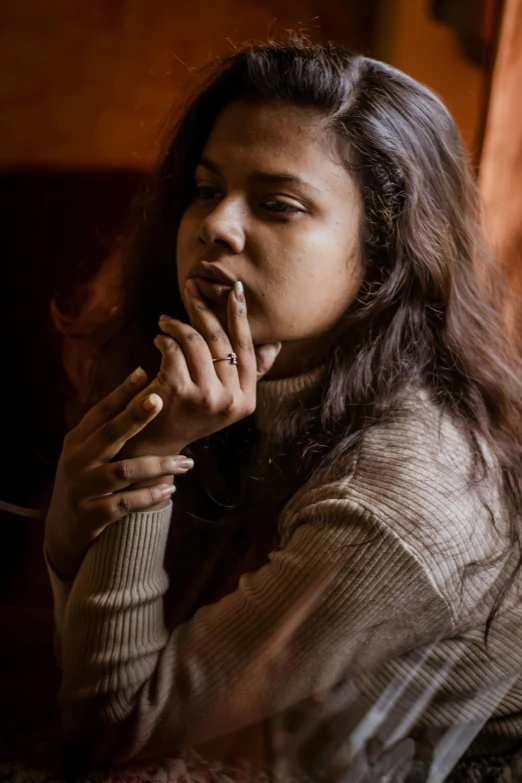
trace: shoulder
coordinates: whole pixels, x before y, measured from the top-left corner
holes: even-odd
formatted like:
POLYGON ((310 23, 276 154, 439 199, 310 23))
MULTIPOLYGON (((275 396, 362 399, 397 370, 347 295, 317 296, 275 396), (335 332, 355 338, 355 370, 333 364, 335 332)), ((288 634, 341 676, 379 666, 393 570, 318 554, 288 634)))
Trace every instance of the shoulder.
MULTIPOLYGON (((489 466, 485 476, 473 481, 471 477, 472 453, 467 438, 450 415, 432 401, 423 389, 413 392, 391 421, 374 426, 366 433, 356 458, 339 459, 325 470, 318 471, 288 504, 283 515, 282 524, 297 524, 300 518, 318 516, 324 504, 335 506, 335 525, 349 525, 355 509, 362 509, 372 523, 388 540, 395 539, 405 551, 420 564, 441 593, 452 603, 462 596, 463 574, 472 563, 487 562, 504 551, 506 542, 502 534, 504 519, 494 460, 484 451, 489 466)), ((498 575, 496 567, 482 583, 483 587, 498 575)), ((477 601, 475 588, 471 585, 471 604, 477 601)))
MULTIPOLYGON (((371 428, 363 440, 352 477, 351 490, 365 499, 380 517, 396 520, 395 525, 406 535, 422 535, 423 531, 434 528, 443 536, 450 531, 453 541, 465 540, 469 552, 469 537, 472 532, 476 534, 490 528, 492 512, 501 529, 502 512, 499 489, 500 472, 492 455, 485 443, 479 443, 485 464, 485 471, 479 462, 475 467, 470 440, 450 413, 435 403, 424 389, 415 389, 390 421, 371 428)), ((477 551, 473 554, 480 557, 481 537, 476 540, 477 551)))

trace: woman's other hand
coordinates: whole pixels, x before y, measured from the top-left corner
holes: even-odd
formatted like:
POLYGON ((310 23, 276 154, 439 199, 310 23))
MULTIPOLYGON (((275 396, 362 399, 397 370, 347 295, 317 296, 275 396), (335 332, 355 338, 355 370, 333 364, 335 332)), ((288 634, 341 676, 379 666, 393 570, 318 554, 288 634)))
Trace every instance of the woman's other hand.
POLYGON ((89 411, 74 429, 66 435, 59 462, 51 501, 45 524, 45 547, 50 560, 59 575, 67 581, 74 578, 89 547, 107 526, 131 512, 158 510, 167 505, 174 490, 173 476, 188 471, 192 462, 181 456, 142 456, 138 458, 111 461, 121 450, 125 443, 153 421, 162 409, 162 399, 156 394, 142 395, 148 380, 145 372, 139 367, 126 381, 89 411))
POLYGON ((189 280, 187 284, 187 308, 191 325, 166 316, 161 316, 159 324, 165 334, 156 336, 155 344, 162 354, 161 369, 146 391, 158 393, 164 402, 163 409, 154 422, 125 446, 123 454, 133 456, 150 453, 159 455, 172 453, 171 442, 186 445, 230 425, 254 412, 256 405, 256 384, 271 368, 279 352, 280 343, 268 344, 254 347, 247 317, 246 304, 242 285, 237 282, 228 297, 227 308, 228 335, 223 328, 216 314, 202 297, 195 281, 189 280), (237 365, 224 361, 212 362, 235 353, 237 357, 237 365))

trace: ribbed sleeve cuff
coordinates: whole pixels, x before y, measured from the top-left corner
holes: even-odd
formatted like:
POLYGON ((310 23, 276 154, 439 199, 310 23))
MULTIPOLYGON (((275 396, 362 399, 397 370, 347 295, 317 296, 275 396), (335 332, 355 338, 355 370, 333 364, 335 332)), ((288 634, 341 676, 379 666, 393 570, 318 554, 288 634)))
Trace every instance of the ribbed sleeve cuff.
POLYGON ((125 602, 125 595, 133 604, 147 597, 154 597, 163 586, 165 574, 163 564, 172 511, 172 502, 163 510, 152 512, 132 513, 106 528, 89 549, 74 584, 75 599, 81 599, 83 595, 91 596, 103 594, 104 603, 109 607, 112 595, 125 602))

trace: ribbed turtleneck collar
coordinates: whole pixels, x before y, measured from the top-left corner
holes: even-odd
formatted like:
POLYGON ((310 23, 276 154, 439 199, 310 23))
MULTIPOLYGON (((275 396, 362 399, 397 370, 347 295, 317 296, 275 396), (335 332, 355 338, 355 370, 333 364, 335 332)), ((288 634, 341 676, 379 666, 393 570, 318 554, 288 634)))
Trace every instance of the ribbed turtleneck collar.
POLYGON ((261 433, 268 434, 272 433, 277 424, 277 420, 284 411, 292 407, 298 398, 305 397, 319 386, 321 380, 326 370, 326 365, 324 364, 308 372, 297 376, 275 380, 260 380, 257 385, 257 399, 255 415, 257 428, 261 433))

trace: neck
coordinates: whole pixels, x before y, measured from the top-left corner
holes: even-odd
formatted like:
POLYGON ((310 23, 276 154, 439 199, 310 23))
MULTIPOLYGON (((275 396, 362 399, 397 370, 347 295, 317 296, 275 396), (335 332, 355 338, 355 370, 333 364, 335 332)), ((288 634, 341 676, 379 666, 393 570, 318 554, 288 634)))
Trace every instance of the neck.
POLYGON ((267 380, 279 380, 294 377, 311 371, 323 364, 332 341, 332 334, 315 339, 283 343, 279 355, 268 373, 263 377, 267 380))

